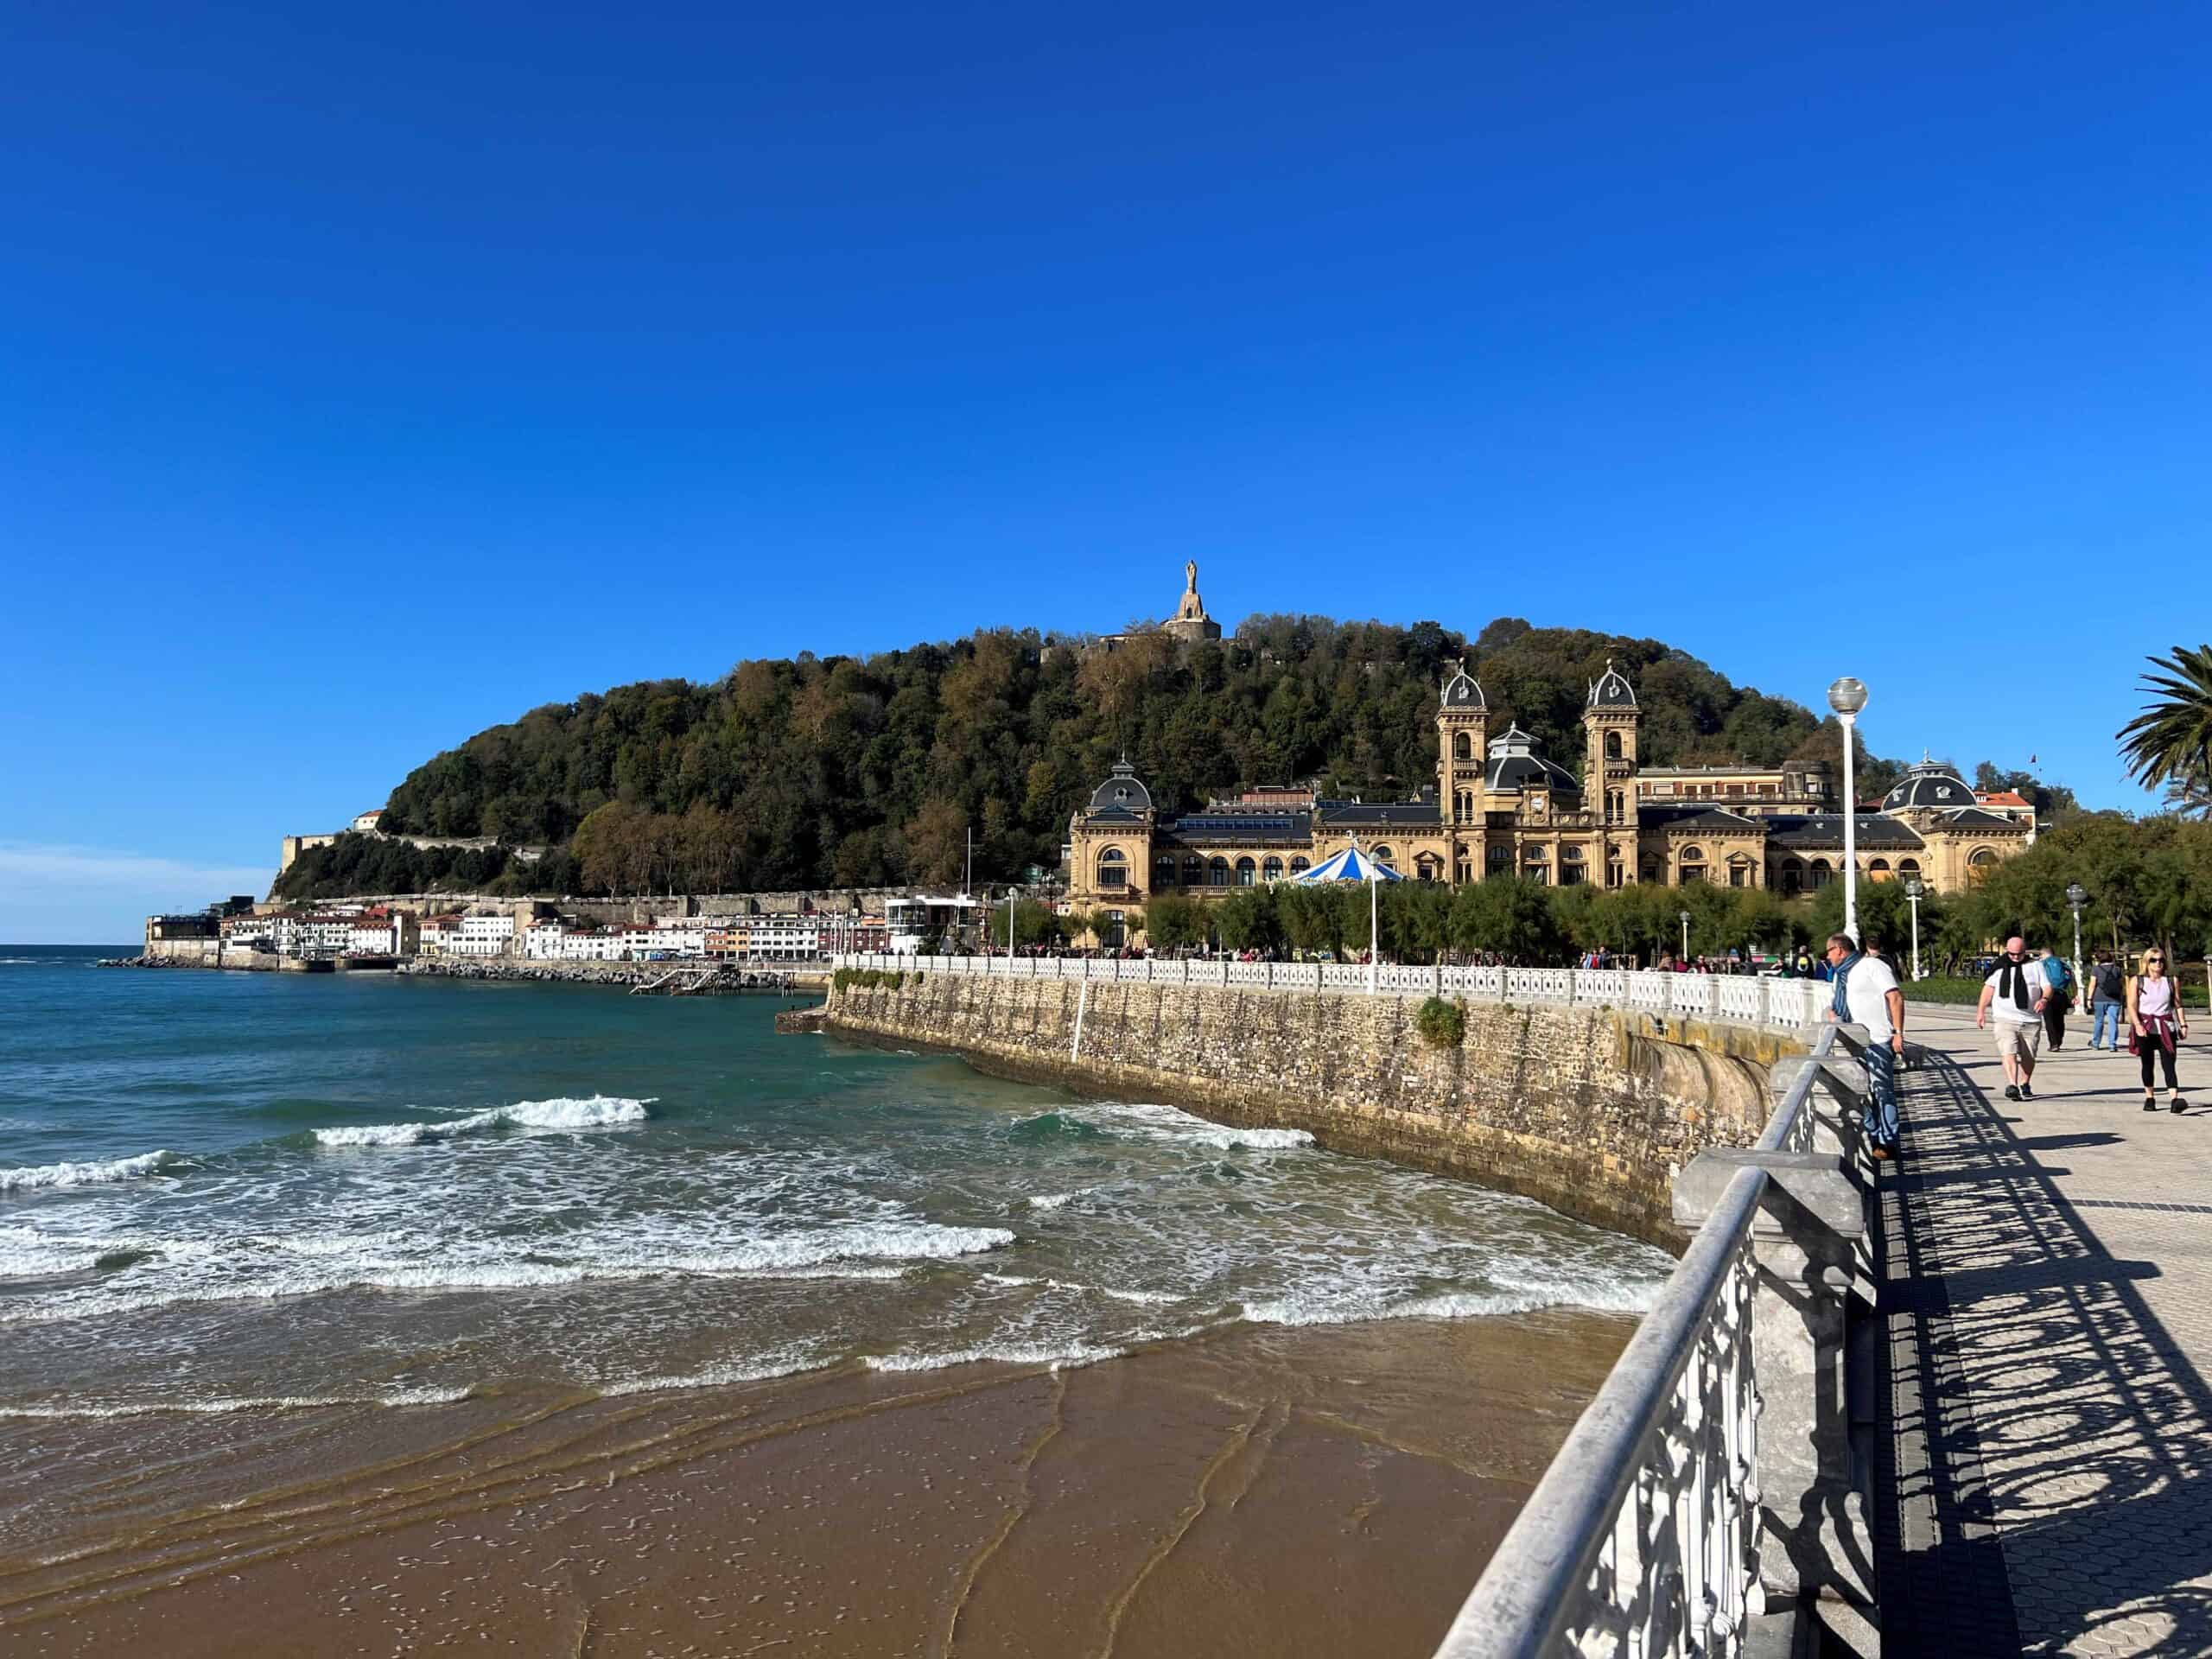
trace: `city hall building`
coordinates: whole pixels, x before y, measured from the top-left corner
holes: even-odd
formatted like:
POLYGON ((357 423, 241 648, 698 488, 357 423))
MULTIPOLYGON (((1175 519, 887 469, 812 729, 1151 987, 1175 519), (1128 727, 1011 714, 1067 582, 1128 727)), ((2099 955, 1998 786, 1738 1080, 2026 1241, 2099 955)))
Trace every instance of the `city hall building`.
MULTIPOLYGON (((1297 874, 1357 841, 1377 861, 1414 880, 1454 884, 1514 874, 1545 885, 1715 884, 1794 895, 1828 886, 1843 870, 1844 802, 1825 763, 1757 768, 1648 768, 1639 766, 1640 710, 1633 687, 1611 664, 1586 690, 1579 778, 1510 721, 1498 731, 1483 690, 1462 665, 1442 686, 1435 711, 1436 777, 1414 799, 1385 803, 1327 799, 1295 786, 1258 789, 1191 812, 1164 810, 1128 762, 1117 763, 1069 824, 1070 893, 1074 904, 1109 910, 1170 893, 1205 898, 1297 874)), ((1967 889, 2033 840, 2034 815, 2011 804, 1986 804, 1948 766, 1928 760, 1911 768, 1875 810, 1858 813, 1854 849, 1862 879, 1878 881, 1917 876, 1936 893, 1967 889)))

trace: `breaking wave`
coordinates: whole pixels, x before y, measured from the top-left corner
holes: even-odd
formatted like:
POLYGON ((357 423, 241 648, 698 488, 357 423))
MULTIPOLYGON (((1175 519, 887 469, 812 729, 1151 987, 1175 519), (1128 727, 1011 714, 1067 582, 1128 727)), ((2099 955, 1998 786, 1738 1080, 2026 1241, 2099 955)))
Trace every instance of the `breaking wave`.
POLYGON ((552 1131, 573 1131, 625 1126, 647 1121, 649 1100, 595 1096, 584 1098, 563 1098, 524 1102, 456 1118, 418 1123, 345 1127, 317 1129, 314 1133, 317 1144, 330 1148, 410 1146, 502 1128, 552 1131))
POLYGON ((1219 1124, 1166 1104, 1113 1103, 1066 1108, 1026 1122, 1038 1122, 1050 1116, 1123 1138, 1188 1144, 1219 1150, 1236 1148, 1280 1150, 1313 1145, 1313 1135, 1303 1129, 1239 1128, 1219 1124))
POLYGON ((168 1414, 214 1415, 251 1411, 272 1411, 364 1406, 395 1408, 451 1403, 468 1398, 471 1390, 465 1389, 402 1389, 383 1395, 283 1395, 249 1397, 223 1397, 195 1402, 177 1401, 97 1406, 0 1406, 0 1418, 54 1420, 108 1419, 168 1414))
POLYGON ((0 1193, 121 1181, 154 1174, 184 1161, 179 1154, 165 1149, 107 1161, 61 1162, 0 1172, 0 1193))

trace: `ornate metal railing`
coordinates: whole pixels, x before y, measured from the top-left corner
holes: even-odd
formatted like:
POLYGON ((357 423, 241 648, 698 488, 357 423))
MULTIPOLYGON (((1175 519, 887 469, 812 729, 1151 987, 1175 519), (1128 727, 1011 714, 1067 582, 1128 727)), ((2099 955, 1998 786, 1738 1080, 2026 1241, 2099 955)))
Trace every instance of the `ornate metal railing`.
MULTIPOLYGON (((1553 1659, 1556 1656, 1636 1656, 1637 1659, 1707 1659, 1741 1652, 1748 1621, 1761 1613, 1758 1424, 1762 1406, 1751 1338, 1758 1281, 1752 1230, 1774 1177, 1751 1166, 1734 1173, 1627 1348, 1548 1469, 1437 1650, 1438 1659, 1553 1659)), ((1809 1151, 1815 1122, 1811 1089, 1835 1041, 1830 1027, 1773 1113, 1757 1152, 1809 1151)))
MULTIPOLYGON (((1455 995, 1476 1001, 1621 1007, 1794 1030, 1819 1025, 1827 1008, 1828 987, 1812 981, 1643 971, 1387 964, 1374 970, 1378 994, 1455 995)), ((1359 964, 1146 958, 906 956, 879 954, 836 956, 834 966, 997 977, 1050 977, 1255 988, 1358 995, 1369 991, 1370 969, 1359 964)))

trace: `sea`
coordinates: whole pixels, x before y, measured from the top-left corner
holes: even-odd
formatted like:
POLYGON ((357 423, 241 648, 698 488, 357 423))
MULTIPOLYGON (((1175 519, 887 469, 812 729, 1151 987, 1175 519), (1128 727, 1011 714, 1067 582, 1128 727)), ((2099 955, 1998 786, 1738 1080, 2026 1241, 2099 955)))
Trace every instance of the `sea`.
POLYGON ((60 1418, 413 1406, 537 1389, 622 1395, 836 1370, 911 1372, 994 1361, 1076 1367, 1236 1327, 1491 1318, 1560 1306, 1632 1312, 1647 1306, 1671 1265, 1662 1252, 1471 1184, 1319 1150, 1302 1131, 1225 1128, 1159 1102, 1094 1098, 983 1077, 957 1058, 774 1033, 775 998, 637 998, 595 986, 464 982, 375 973, 317 976, 99 968, 99 949, 0 948, 0 1417, 60 1418))

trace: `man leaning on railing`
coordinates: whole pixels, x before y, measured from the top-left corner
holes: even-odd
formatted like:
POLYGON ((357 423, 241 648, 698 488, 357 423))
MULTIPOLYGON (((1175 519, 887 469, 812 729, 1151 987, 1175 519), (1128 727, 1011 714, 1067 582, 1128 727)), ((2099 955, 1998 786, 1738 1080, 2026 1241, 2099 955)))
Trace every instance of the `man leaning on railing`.
POLYGON ((1863 951, 1849 933, 1837 932, 1828 937, 1824 954, 1834 972, 1834 992, 1828 1018, 1864 1026, 1868 1034, 1863 1058, 1869 1091, 1863 1122, 1872 1157, 1879 1161, 1893 1159, 1899 1152, 1900 1129, 1894 1073, 1904 1052, 1904 1000, 1895 972, 1881 957, 1863 951))

